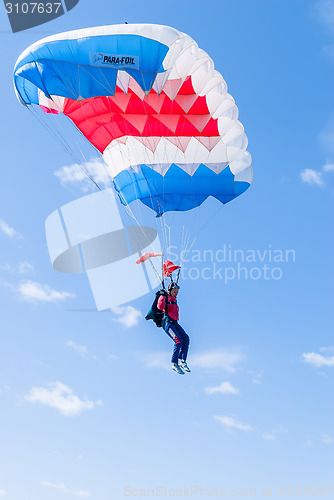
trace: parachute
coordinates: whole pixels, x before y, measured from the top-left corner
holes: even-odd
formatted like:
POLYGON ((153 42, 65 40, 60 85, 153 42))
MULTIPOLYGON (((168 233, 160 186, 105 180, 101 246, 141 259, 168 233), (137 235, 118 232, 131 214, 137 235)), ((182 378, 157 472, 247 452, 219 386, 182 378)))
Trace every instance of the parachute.
POLYGON ((146 261, 152 257, 162 256, 164 254, 159 253, 147 252, 142 255, 141 256, 136 262, 138 264, 142 263, 146 261))
POLYGON ((168 277, 171 277, 174 270, 180 269, 180 266, 173 264, 173 262, 168 260, 167 260, 163 263, 163 274, 168 277))
POLYGON ((14 85, 18 99, 27 106, 37 105, 46 113, 66 115, 103 157, 121 203, 127 207, 136 200, 150 208, 158 218, 169 212, 188 211, 199 206, 209 197, 214 197, 224 205, 248 190, 252 180, 251 157, 247 150, 248 143, 243 126, 238 119, 238 109, 221 74, 215 68, 212 60, 190 36, 170 27, 150 24, 123 24, 77 30, 51 36, 33 44, 19 58, 14 69, 14 85))

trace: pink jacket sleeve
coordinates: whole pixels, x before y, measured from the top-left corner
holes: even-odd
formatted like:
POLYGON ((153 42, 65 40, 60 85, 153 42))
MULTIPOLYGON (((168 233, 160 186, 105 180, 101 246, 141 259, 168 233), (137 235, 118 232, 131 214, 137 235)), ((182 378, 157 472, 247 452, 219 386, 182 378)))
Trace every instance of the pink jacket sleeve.
POLYGON ((157 305, 158 309, 163 310, 161 311, 165 311, 166 299, 164 295, 161 295, 158 300, 157 305))

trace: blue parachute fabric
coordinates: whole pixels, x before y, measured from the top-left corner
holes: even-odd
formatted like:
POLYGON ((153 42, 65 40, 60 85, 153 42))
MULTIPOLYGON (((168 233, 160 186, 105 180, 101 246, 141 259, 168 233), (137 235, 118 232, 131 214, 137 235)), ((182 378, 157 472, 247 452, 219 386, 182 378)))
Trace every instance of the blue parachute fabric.
POLYGON ((158 73, 165 72, 162 63, 169 49, 166 45, 155 40, 132 34, 112 34, 101 36, 92 36, 81 39, 65 39, 38 45, 17 63, 14 74, 15 85, 20 98, 26 104, 39 104, 37 87, 47 95, 58 95, 72 99, 86 99, 92 97, 114 95, 118 70, 121 69, 128 72, 137 82, 145 92, 150 90, 158 73), (110 57, 114 54, 121 56, 129 54, 136 59, 134 68, 121 64, 117 67, 108 67, 100 65, 99 58, 110 57))
POLYGON ((246 191, 250 184, 242 181, 235 181, 235 177, 228 165, 218 174, 202 163, 192 176, 175 164, 172 164, 164 176, 150 167, 145 165, 120 172, 114 179, 114 185, 119 194, 123 205, 138 199, 156 212, 157 216, 161 216, 164 212, 189 210, 200 205, 211 195, 223 203, 227 203, 246 191))

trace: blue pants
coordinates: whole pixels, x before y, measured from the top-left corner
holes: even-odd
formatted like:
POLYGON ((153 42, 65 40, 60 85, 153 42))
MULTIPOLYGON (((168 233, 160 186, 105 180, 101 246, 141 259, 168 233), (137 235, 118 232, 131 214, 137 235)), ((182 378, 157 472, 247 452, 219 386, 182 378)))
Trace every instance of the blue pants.
POLYGON ((167 320, 164 325, 164 329, 167 334, 174 342, 174 348, 172 357, 171 362, 177 364, 179 359, 186 361, 188 352, 189 344, 189 337, 180 325, 175 321, 171 321, 167 320))

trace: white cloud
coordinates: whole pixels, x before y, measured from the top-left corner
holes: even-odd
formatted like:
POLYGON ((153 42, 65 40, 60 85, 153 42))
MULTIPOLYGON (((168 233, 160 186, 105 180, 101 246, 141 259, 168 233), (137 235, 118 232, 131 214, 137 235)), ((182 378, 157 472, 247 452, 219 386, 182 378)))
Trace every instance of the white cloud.
POLYGON ((15 237, 21 239, 23 236, 13 228, 8 225, 4 220, 0 218, 0 231, 4 233, 7 236, 11 238, 15 237))
POLYGON ((28 261, 24 261, 18 264, 18 273, 21 274, 25 274, 34 273, 34 269, 33 265, 29 262, 28 261))
POLYGON ((5 496, 6 495, 6 491, 4 489, 0 489, 0 496, 5 496))
POLYGON ((249 371, 249 374, 252 375, 252 383, 255 384, 260 384, 263 376, 263 370, 259 370, 257 371, 249 371))
POLYGON ((222 382, 220 385, 212 387, 206 387, 205 389, 205 393, 209 395, 220 393, 221 394, 239 394, 239 391, 228 382, 222 382))
POLYGON ((94 402, 87 399, 81 400, 73 393, 72 389, 61 382, 57 381, 48 385, 49 388, 41 387, 33 387, 25 398, 28 401, 34 403, 40 403, 56 409, 63 415, 68 416, 75 416, 86 410, 92 410, 98 405, 103 405, 101 400, 94 402))
POLYGON ((265 432, 267 433, 263 433, 263 435, 262 435, 264 439, 270 441, 274 441, 276 438, 276 436, 272 433, 265 432))
MULTIPOLYGON (((223 370, 231 373, 236 371, 237 365, 243 358, 242 354, 222 350, 212 351, 197 354, 190 354, 189 359, 188 357, 190 368, 192 367, 207 370, 223 370)), ((151 352, 149 355, 145 354, 139 354, 140 359, 148 368, 158 368, 167 370, 171 370, 171 361, 170 361, 172 349, 172 343, 171 346, 171 350, 167 351, 161 351, 151 352)))
POLYGON ((328 161, 323 167, 323 171, 326 172, 330 172, 334 171, 334 163, 328 161))
POLYGON ((108 358, 112 360, 115 360, 119 359, 119 356, 118 356, 114 354, 108 353, 108 358))
POLYGON ((313 447, 313 440, 310 436, 310 438, 306 438, 303 442, 303 445, 309 447, 313 447))
POLYGON ((84 358, 85 359, 96 359, 95 355, 91 354, 89 351, 87 346, 81 345, 78 344, 73 341, 70 340, 66 342, 66 345, 71 348, 75 351, 80 354, 80 356, 84 358))
POLYGON ((248 431, 252 431, 253 430, 251 426, 240 422, 231 417, 225 416, 215 416, 214 418, 222 425, 228 430, 236 429, 237 430, 248 431))
POLYGON ((272 441, 276 440, 278 434, 286 433, 289 432, 285 428, 280 426, 280 427, 272 431, 262 433, 263 440, 264 439, 268 441, 272 441))
POLYGON ((322 173, 318 171, 311 169, 306 168, 308 169, 301 170, 300 175, 302 182, 312 185, 316 185, 320 187, 324 186, 324 182, 322 178, 322 173))
POLYGON ((0 264, 0 270, 8 272, 12 274, 33 274, 35 271, 33 265, 27 261, 23 261, 17 265, 12 265, 8 263, 4 264, 0 264))
POLYGON ((328 347, 323 347, 319 348, 319 351, 322 352, 330 352, 334 351, 334 346, 326 346, 328 347))
POLYGON ((41 482, 42 486, 52 488, 62 492, 66 494, 68 494, 82 498, 91 496, 91 492, 87 490, 83 490, 74 488, 69 488, 63 483, 62 483, 57 484, 46 481, 41 482))
POLYGON ((243 358, 243 357, 240 353, 227 351, 228 350, 216 350, 214 351, 210 351, 199 354, 195 354, 191 356, 191 362, 192 366, 199 368, 208 369, 222 369, 228 372, 236 372, 236 365, 238 365, 243 358))
POLYGON ((322 441, 325 444, 333 444, 334 442, 334 438, 331 436, 327 434, 323 434, 322 441))
MULTIPOLYGON (((320 187, 325 187, 325 182, 324 178, 328 172, 334 172, 334 163, 327 161, 323 166, 321 170, 316 170, 307 168, 300 172, 300 177, 302 182, 320 187)), ((334 132, 330 139, 330 141, 334 141, 334 132)))
POLYGON ((47 285, 36 282, 29 280, 20 282, 17 286, 16 290, 23 299, 30 302, 57 302, 62 301, 66 299, 76 297, 73 293, 62 291, 58 291, 51 288, 47 285))
POLYGON ((60 181, 63 186, 70 185, 79 187, 84 193, 94 188, 94 183, 92 179, 101 187, 106 188, 111 186, 112 182, 111 177, 108 173, 108 166, 101 160, 97 158, 80 164, 74 164, 70 166, 64 166, 53 173, 60 181), (88 172, 91 178, 85 173, 88 172))
POLYGON ((325 356, 321 354, 313 352, 309 352, 311 353, 303 353, 302 356, 304 362, 319 368, 319 367, 323 367, 328 366, 326 367, 334 366, 334 356, 325 356))
POLYGON ((113 321, 117 322, 124 326, 124 327, 129 328, 137 325, 142 316, 141 311, 131 306, 120 306, 111 308, 111 312, 119 316, 117 319, 113 317, 113 321))
POLYGON ((329 28, 332 33, 334 32, 334 4, 333 0, 320 0, 315 3, 314 8, 316 14, 319 19, 323 24, 329 28))
POLYGON ((144 363, 146 367, 151 368, 157 368, 166 370, 170 370, 171 368, 171 360, 170 362, 171 354, 171 349, 170 351, 166 351, 152 352, 149 354, 140 354, 140 360, 144 363))

